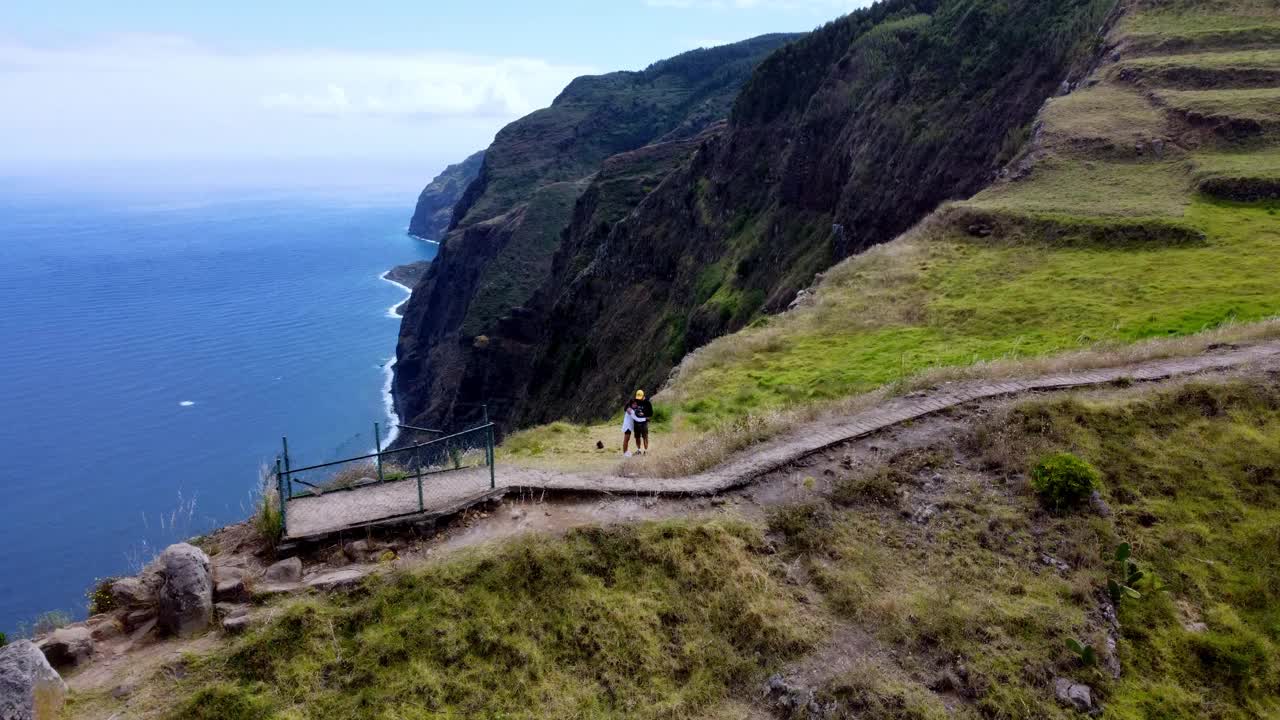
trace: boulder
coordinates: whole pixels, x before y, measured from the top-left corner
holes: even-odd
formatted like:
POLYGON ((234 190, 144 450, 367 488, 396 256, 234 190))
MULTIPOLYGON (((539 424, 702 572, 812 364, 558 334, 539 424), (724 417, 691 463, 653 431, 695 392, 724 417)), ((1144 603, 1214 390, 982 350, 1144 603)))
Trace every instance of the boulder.
POLYGON ((142 579, 135 577, 127 577, 115 581, 111 584, 110 593, 117 607, 129 609, 152 605, 156 604, 156 597, 153 591, 142 579))
POLYGON ((155 608, 143 608, 126 613, 123 618, 123 624, 126 632, 132 632, 152 621, 156 618, 157 613, 155 608))
POLYGON ((214 574, 215 584, 219 584, 229 581, 242 580, 249 574, 244 568, 230 565, 214 565, 214 574))
POLYGON ((296 557, 292 557, 280 561, 268 567, 263 577, 267 583, 274 585, 286 585, 300 582, 302 575, 302 561, 296 557))
POLYGON ((222 626, 225 633, 232 635, 243 633, 251 624, 251 616, 247 613, 232 616, 225 618, 222 622, 222 626))
POLYGON ((163 576, 163 583, 160 589, 158 618, 160 627, 166 632, 181 637, 189 637, 204 631, 213 620, 213 589, 210 559, 203 551, 189 544, 179 543, 166 549, 160 556, 163 576))
POLYGON ((333 571, 322 574, 310 579, 306 583, 308 587, 323 591, 330 591, 349 588, 356 586, 371 572, 372 568, 364 568, 355 567, 333 571))
POLYGON ((215 613, 217 617, 222 618, 232 617, 232 615, 240 614, 247 612, 248 606, 247 604, 227 602, 217 602, 215 605, 215 613))
POLYGON ((1055 695, 1062 704, 1081 712, 1088 712, 1093 709, 1092 691, 1090 686, 1076 683, 1066 678, 1055 678, 1055 695))
POLYGON ((249 600, 249 593, 242 579, 231 579, 220 582, 215 586, 214 593, 215 602, 241 602, 249 600))
POLYGON ((82 624, 58 629, 40 641, 38 646, 50 664, 56 668, 75 667, 87 661, 94 654, 95 648, 91 630, 82 624))
POLYGON ((368 562, 378 553, 378 547, 374 544, 366 540, 358 540, 346 544, 344 547, 344 553, 351 562, 360 563, 368 562))
POLYGON ((30 641, 20 640, 0 648, 0 717, 4 720, 56 720, 64 705, 67 688, 60 676, 50 665, 42 652, 30 641))
POLYGON ((121 620, 112 615, 98 615, 91 618, 85 623, 91 633, 92 639, 96 642, 101 642, 118 637, 123 634, 124 630, 121 620))

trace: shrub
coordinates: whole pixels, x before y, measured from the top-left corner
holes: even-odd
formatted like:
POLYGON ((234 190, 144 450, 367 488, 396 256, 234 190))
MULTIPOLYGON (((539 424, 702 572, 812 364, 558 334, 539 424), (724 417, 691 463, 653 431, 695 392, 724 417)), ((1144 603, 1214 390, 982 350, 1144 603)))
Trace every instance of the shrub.
POLYGON ((898 498, 897 491, 898 483, 904 481, 899 472, 886 466, 882 466, 874 471, 842 477, 834 483, 832 491, 832 500, 841 505, 852 505, 862 502, 869 502, 890 507, 896 505, 898 498))
POLYGON ((284 520, 281 513, 279 492, 276 486, 273 472, 264 465, 260 468, 258 486, 255 493, 254 502, 255 511, 252 520, 252 524, 266 544, 273 548, 278 544, 284 533, 284 520))
POLYGON ((1092 465, 1072 454, 1063 452, 1047 456, 1034 466, 1031 472, 1031 482, 1033 487, 1047 506, 1054 511, 1065 511, 1077 506, 1091 495, 1100 484, 1099 473, 1092 465))
POLYGON ((252 689, 236 685, 222 683, 200 690, 179 707, 169 718, 185 720, 266 720, 274 714, 270 704, 258 697, 252 689))
POLYGON ((68 625, 73 621, 68 613, 58 610, 53 610, 41 614, 35 621, 32 630, 35 635, 43 635, 68 625))
POLYGON ((802 552, 811 552, 827 544, 829 533, 834 523, 834 515, 831 509, 826 503, 810 502, 775 508, 768 514, 768 526, 770 531, 784 535, 788 543, 802 552))
POLYGON ((7 645, 7 638, 4 632, 0 632, 0 647, 7 645))
POLYGON ((88 611, 90 615, 104 614, 116 609, 116 602, 111 592, 111 585, 120 578, 114 577, 109 577, 96 580, 86 592, 86 598, 88 602, 88 611))

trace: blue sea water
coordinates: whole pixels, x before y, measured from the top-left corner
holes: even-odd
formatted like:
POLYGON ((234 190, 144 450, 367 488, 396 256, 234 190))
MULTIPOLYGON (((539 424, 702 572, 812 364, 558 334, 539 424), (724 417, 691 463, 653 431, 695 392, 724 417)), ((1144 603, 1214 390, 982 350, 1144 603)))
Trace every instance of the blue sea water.
POLYGON ((404 234, 416 187, 393 191, 200 190, 192 187, 81 191, 54 184, 0 182, 0 631, 11 631, 53 608, 83 616, 85 589, 95 578, 130 571, 166 544, 248 516, 259 466, 273 458, 286 434, 296 464, 323 461, 372 449, 374 421, 387 425, 384 385, 399 326, 388 310, 405 298, 405 290, 379 278, 392 265, 433 257, 435 247, 404 234))

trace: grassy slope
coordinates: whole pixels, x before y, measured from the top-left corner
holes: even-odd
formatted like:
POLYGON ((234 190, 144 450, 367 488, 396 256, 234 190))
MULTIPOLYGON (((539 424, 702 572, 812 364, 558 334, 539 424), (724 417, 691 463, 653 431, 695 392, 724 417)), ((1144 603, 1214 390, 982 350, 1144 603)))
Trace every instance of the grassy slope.
POLYGON ((1167 585, 1167 590, 1123 606, 1120 617, 1124 630, 1120 652, 1128 672, 1112 687, 1111 716, 1121 718, 1166 717, 1258 717, 1280 712, 1280 483, 1280 389, 1273 384, 1192 385, 1175 392, 1117 402, 1056 401, 1028 404, 1011 417, 1013 434, 990 425, 990 436, 1021 434, 1005 463, 1016 471, 1039 452, 1068 446, 1095 463, 1109 479, 1106 493, 1118 515, 1116 527, 1119 536, 1132 541, 1149 569, 1167 585))
MULTIPOLYGON (((814 306, 719 341, 688 359, 667 395, 695 422, 706 427, 743 412, 858 393, 930 367, 1006 357, 1039 356, 1094 344, 1194 333, 1229 321, 1244 322, 1271 317, 1280 311, 1280 287, 1273 281, 1273 268, 1280 266, 1280 203, 1238 204, 1195 193, 1196 181, 1218 172, 1264 177, 1275 172, 1277 145, 1265 134, 1247 141, 1200 134, 1194 144, 1176 128, 1178 120, 1146 96, 1150 89, 1121 81, 1114 66, 1105 66, 1096 74, 1097 84, 1053 100, 1046 109, 1035 161, 1026 177, 993 186, 970 201, 945 210, 896 242, 854 258, 827 274, 814 306), (964 219, 993 213, 1002 220, 991 237, 971 237, 964 219), (1145 235, 1123 234, 1131 228, 1144 229, 1145 235)), ((1128 58, 1121 63, 1175 63, 1222 66, 1274 55, 1274 51, 1235 51, 1128 58)), ((1197 15, 1145 11, 1129 19, 1118 33, 1197 27, 1197 15)), ((1280 28, 1280 15, 1225 14, 1219 3, 1205 21, 1221 36, 1235 26, 1280 28)), ((1196 107, 1211 113, 1227 93, 1196 94, 1196 107)), ((1267 114, 1268 103, 1249 101, 1248 113, 1267 114)), ((1267 98, 1275 89, 1253 89, 1254 97, 1267 98)))
POLYGON ((1110 718, 1270 718, 1280 711, 1280 534, 1280 391, 1264 379, 1255 383, 1200 384, 1103 400, 1057 399, 1027 402, 987 420, 963 441, 1005 485, 955 482, 946 453, 902 458, 837 482, 836 498, 853 504, 853 511, 834 511, 819 502, 801 522, 774 521, 781 528, 793 527, 792 542, 813 548, 806 556, 835 610, 876 630, 881 641, 907 650, 903 669, 923 676, 940 657, 967 667, 969 688, 982 688, 974 705, 987 717, 1056 717, 1063 714, 1044 692, 1049 678, 1064 675, 1091 684, 1110 718), (1110 570, 1102 555, 1120 540, 1132 542, 1143 570, 1166 586, 1161 592, 1144 583, 1145 598, 1120 605, 1122 678, 1078 666, 1061 647, 1070 636, 1105 647, 1097 605, 1110 570), (1039 456, 1065 449, 1073 450, 1100 468, 1113 519, 1076 513, 1057 518, 1038 512, 1022 474, 1039 456), (897 517, 897 493, 918 488, 936 465, 958 486, 943 504, 945 518, 926 534, 897 517), (1074 570, 1062 576, 1030 570, 1042 552, 1066 561, 1074 570))
MULTIPOLYGON (((763 677, 821 647, 823 633, 835 631, 842 648, 810 681, 833 718, 1070 718, 1053 698, 1053 677, 1090 683, 1110 718, 1258 718, 1280 713, 1280 391, 1266 375, 1228 381, 1031 400, 982 417, 967 430, 845 470, 828 484, 808 477, 809 499, 773 510, 766 521, 777 553, 750 522, 721 520, 579 530, 561 539, 525 538, 375 582, 355 594, 287 600, 269 623, 205 657, 188 659, 185 673, 160 673, 129 701, 131 717, 250 719, 503 717, 652 718, 742 718, 753 709, 763 677), (1100 604, 1109 572, 1104 556, 1120 540, 1131 541, 1141 568, 1166 586, 1120 606, 1122 677, 1084 667, 1064 648, 1068 637, 1106 647, 1100 604), (1072 450, 1098 467, 1112 515, 1045 513, 1029 489, 1024 470, 1044 453, 1072 450), (906 520, 923 503, 938 510, 929 522, 906 520), (1062 572, 1045 565, 1046 553, 1071 565, 1062 572)), ((105 693, 73 698, 72 717, 107 716, 122 707, 105 693)))
MULTIPOLYGON (((1088 347, 1191 334, 1228 324, 1260 320, 1280 314, 1280 287, 1272 278, 1280 260, 1280 201, 1240 203, 1198 192, 1224 186, 1226 196, 1264 197, 1280 188, 1280 138, 1268 124, 1244 135, 1212 126, 1190 126, 1176 106, 1193 104, 1200 115, 1280 120, 1269 100, 1275 86, 1189 91, 1176 82, 1125 75, 1131 66, 1196 68, 1265 67, 1277 58, 1268 33, 1280 33, 1280 11, 1266 2, 1227 0, 1222 2, 1171 4, 1159 11, 1144 7, 1122 18, 1111 39, 1123 50, 1120 63, 1104 63, 1082 88, 1050 101, 1043 111, 1025 176, 993 185, 969 201, 944 208, 911 233, 841 264, 826 274, 812 306, 765 320, 748 329, 716 341, 687 357, 659 400, 671 408, 672 422, 657 451, 674 461, 696 449, 704 431, 751 432, 752 417, 847 397, 936 368, 960 367, 983 361, 1038 358, 1088 347), (976 217, 995 231, 988 237, 974 237, 967 231, 976 217)), ((560 424, 516 434, 506 446, 506 461, 601 468, 609 465, 620 436, 612 422, 585 428, 560 424), (605 440, 609 452, 594 451, 595 440, 605 440)))
MULTIPOLYGON (((188 679, 175 683, 157 677, 153 695, 133 703, 148 715, 185 720, 269 718, 588 718, 609 717, 662 718, 688 716, 719 701, 737 683, 756 679, 767 665, 803 652, 817 638, 818 622, 804 614, 793 589, 786 588, 778 559, 766 553, 760 530, 735 521, 696 524, 676 523, 574 531, 563 539, 525 538, 377 583, 354 595, 296 600, 286 604, 270 623, 216 654, 192 662, 188 679)), ((80 703, 86 710, 105 699, 85 697, 80 703)))

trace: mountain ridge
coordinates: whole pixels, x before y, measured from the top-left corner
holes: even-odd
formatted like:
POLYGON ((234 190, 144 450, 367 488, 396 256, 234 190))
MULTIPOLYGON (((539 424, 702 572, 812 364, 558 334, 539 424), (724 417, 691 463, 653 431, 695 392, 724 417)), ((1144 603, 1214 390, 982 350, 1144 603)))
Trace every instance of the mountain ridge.
POLYGON ((968 196, 983 187, 1016 150, 1037 110, 1071 73, 1079 77, 1112 4, 1109 0, 990 3, 979 0, 891 0, 849 15, 784 46, 761 62, 734 101, 728 124, 703 135, 687 160, 676 164, 631 211, 611 223, 570 227, 554 258, 525 280, 526 292, 492 323, 466 327, 474 334, 454 339, 420 333, 407 323, 401 334, 401 357, 397 402, 411 422, 455 424, 472 418, 461 403, 487 402, 508 429, 561 418, 594 419, 610 413, 629 387, 657 388, 684 354, 763 315, 783 310, 818 273, 858 250, 894 238, 945 200, 968 196), (432 382, 409 376, 433 350, 443 371, 421 370, 432 382))

